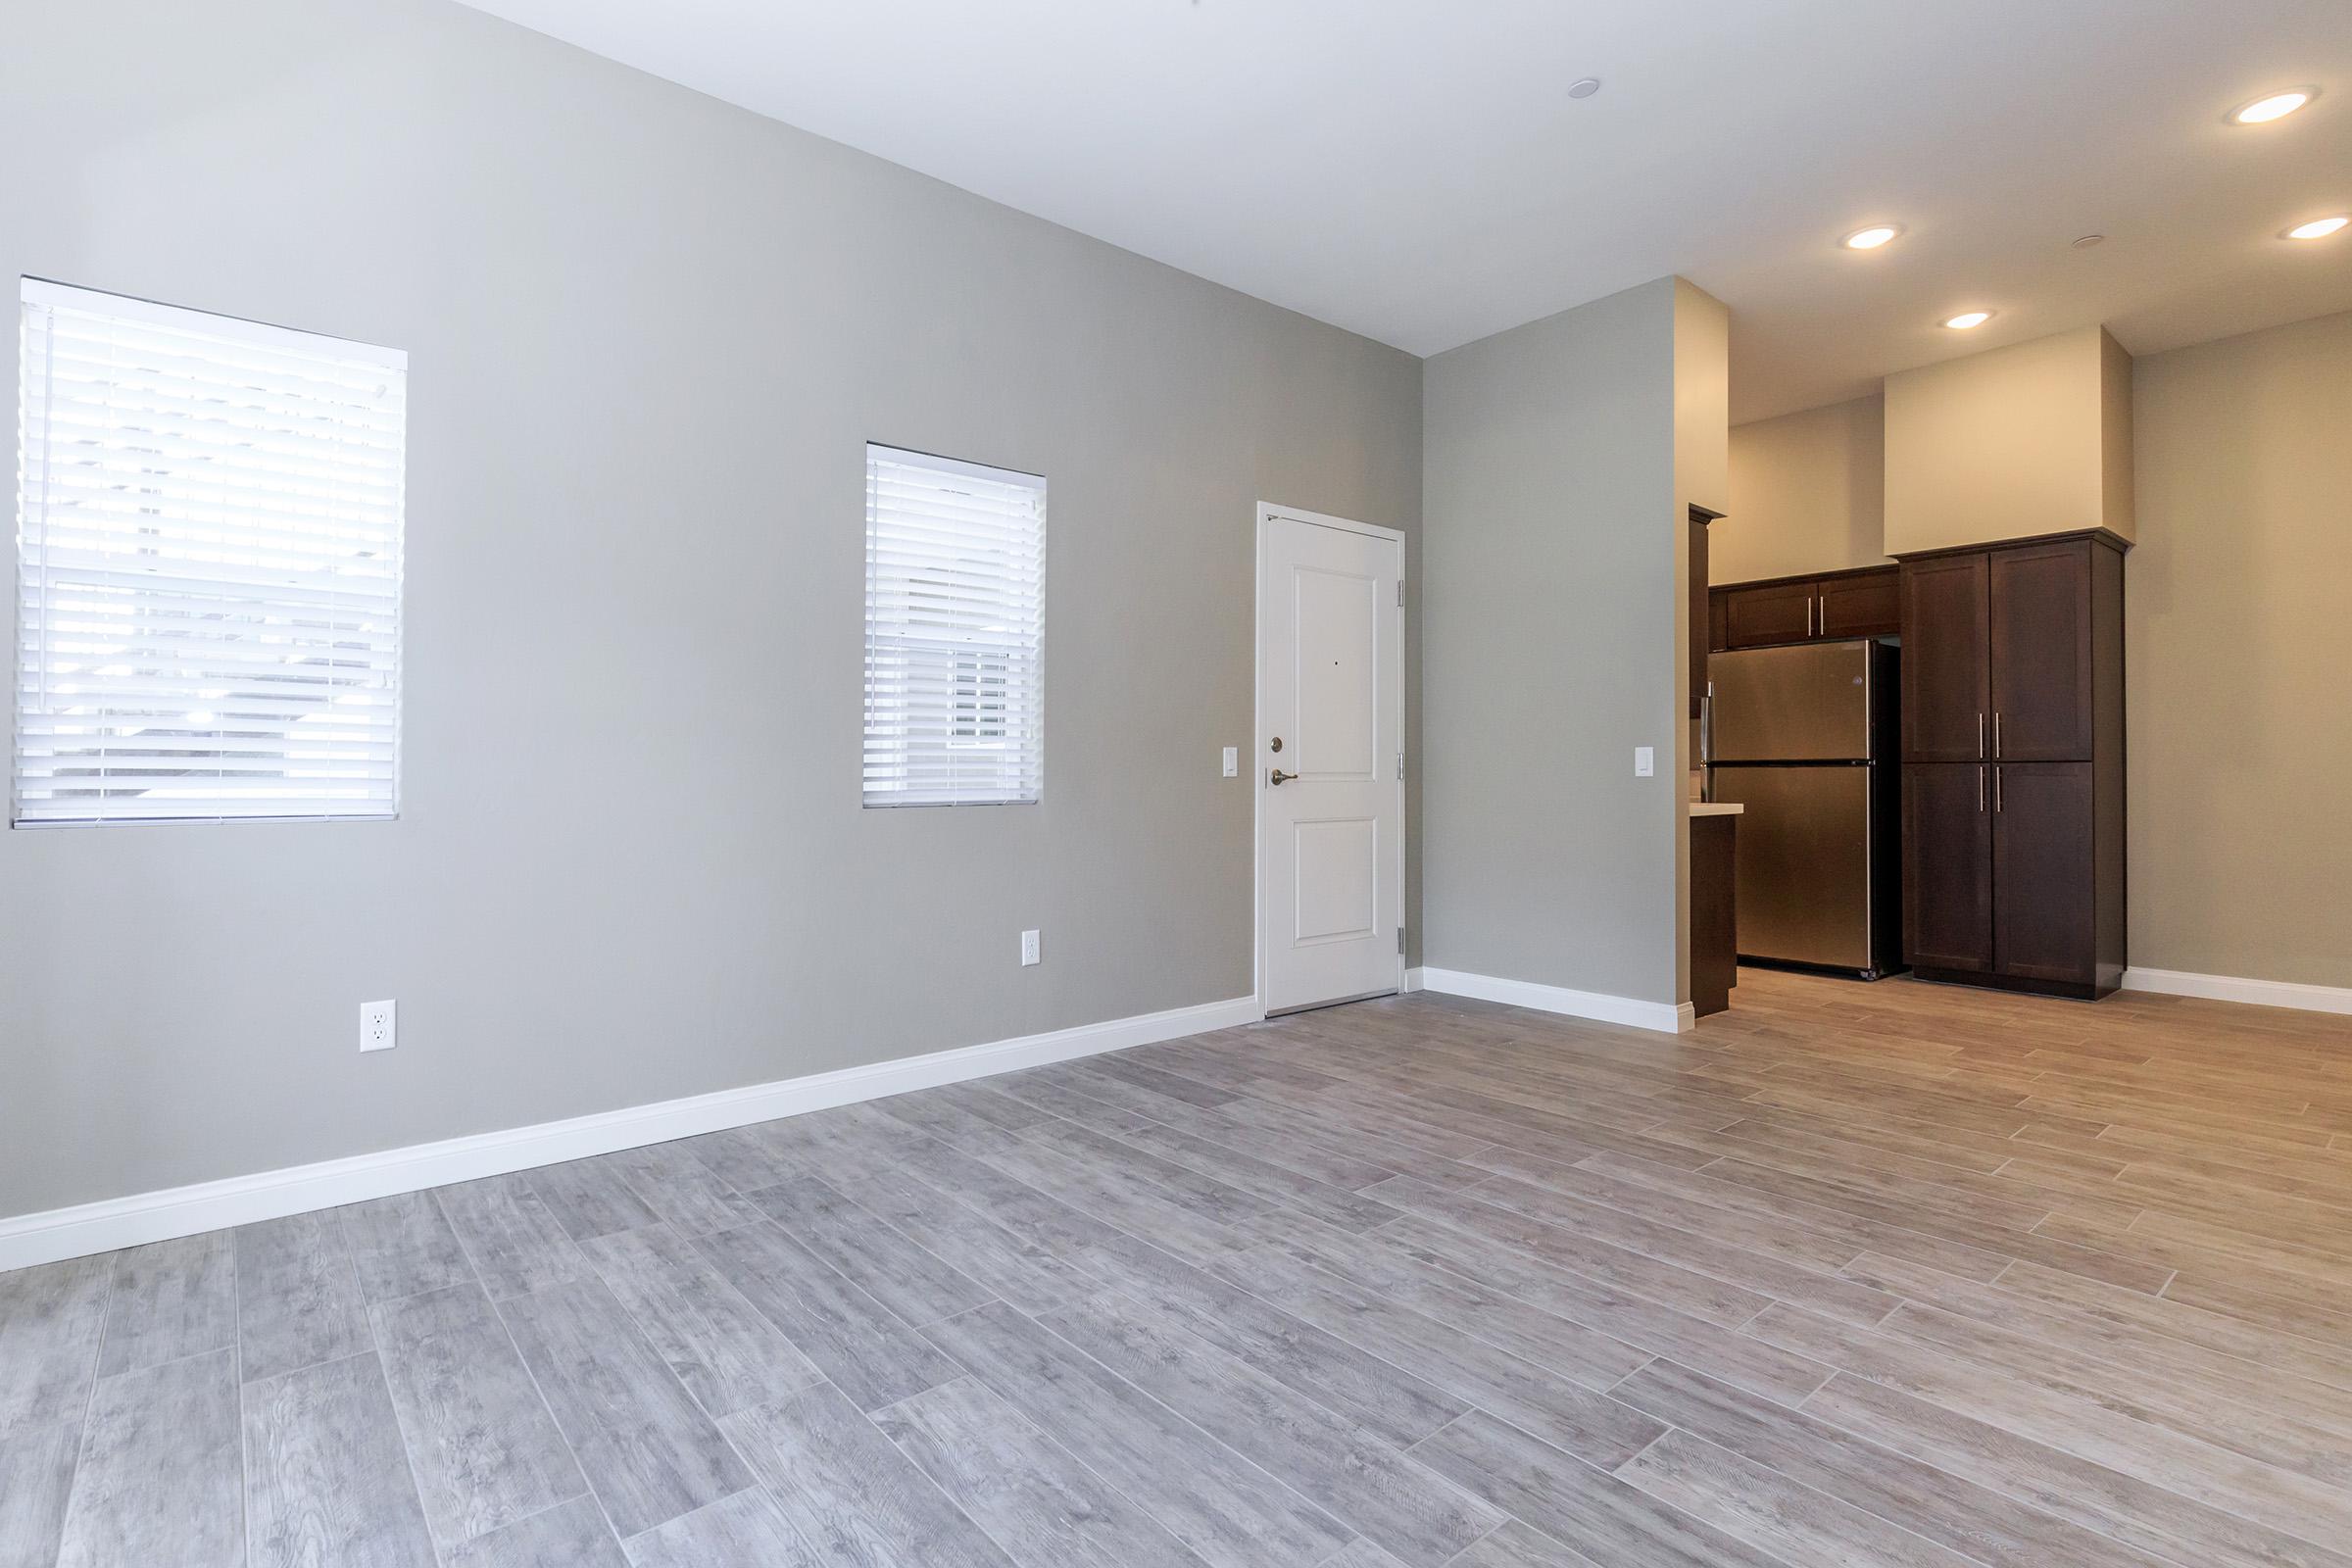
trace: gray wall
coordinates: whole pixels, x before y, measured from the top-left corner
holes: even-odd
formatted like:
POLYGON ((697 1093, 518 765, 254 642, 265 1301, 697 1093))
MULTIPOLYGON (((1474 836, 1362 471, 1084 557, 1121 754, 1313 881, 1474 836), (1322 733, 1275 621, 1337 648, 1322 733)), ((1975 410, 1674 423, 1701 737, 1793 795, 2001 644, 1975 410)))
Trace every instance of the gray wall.
POLYGON ((1425 366, 1424 829, 1426 964, 1661 1003, 1679 1002, 1681 778, 1676 769, 1687 702, 1676 636, 1684 523, 1677 510, 1676 279, 1665 278, 1432 358, 1425 366), (1656 748, 1656 777, 1633 777, 1633 749, 1656 748))
POLYGON ((1419 362, 470 12, 424 0, 15 0, 0 52, 0 278, 31 274, 401 347, 412 354, 405 813, 399 822, 0 833, 0 1215, 1247 995, 1251 989, 1251 784, 1217 777, 1218 747, 1250 748, 1254 501, 1264 499, 1415 530, 1421 503, 1419 362), (1050 475, 1047 798, 1039 808, 859 810, 862 449, 869 437, 1050 475), (356 1004, 400 999, 401 1049, 359 1056, 356 1004), (1046 963, 1016 967, 1021 928, 1044 929, 1046 963))
POLYGON ((2352 664, 2352 622, 2342 604, 2352 561, 2352 312, 2140 358, 2134 371, 2138 543, 2126 564, 2131 958, 2139 967, 2352 988, 2352 834, 2342 814, 2352 745, 2343 677, 2352 664))

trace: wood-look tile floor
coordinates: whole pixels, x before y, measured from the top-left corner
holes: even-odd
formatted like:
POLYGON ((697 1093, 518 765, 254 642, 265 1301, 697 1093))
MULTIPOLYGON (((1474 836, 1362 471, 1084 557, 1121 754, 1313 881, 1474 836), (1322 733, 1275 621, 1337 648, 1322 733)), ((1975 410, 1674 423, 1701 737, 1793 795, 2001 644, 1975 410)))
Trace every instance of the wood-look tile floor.
POLYGON ((1370 1003, 954 1088, 0 1276, 0 1565, 896 1565, 901 1568, 1657 1565, 1811 1568, 2352 1568, 2352 1021, 2139 996, 2080 1004, 1748 972, 1734 1009, 1680 1041, 1431 996, 1370 1003))

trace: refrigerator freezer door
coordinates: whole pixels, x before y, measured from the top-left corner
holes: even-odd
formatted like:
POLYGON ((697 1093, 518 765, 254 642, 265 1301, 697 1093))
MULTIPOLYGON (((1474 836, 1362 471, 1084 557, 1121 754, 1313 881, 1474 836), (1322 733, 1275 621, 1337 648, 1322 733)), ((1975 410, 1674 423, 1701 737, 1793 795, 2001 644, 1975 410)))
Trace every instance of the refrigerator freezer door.
POLYGON ((1871 758, 1871 643, 1858 641, 1740 651, 1710 656, 1708 672, 1715 694, 1710 753, 1714 763, 1773 760, 1859 760, 1871 758))
POLYGON ((1873 765, 1720 766, 1715 773, 1714 799, 1745 806, 1737 830, 1736 866, 1738 941, 1740 956, 1863 971, 1872 967, 1870 819, 1873 765))

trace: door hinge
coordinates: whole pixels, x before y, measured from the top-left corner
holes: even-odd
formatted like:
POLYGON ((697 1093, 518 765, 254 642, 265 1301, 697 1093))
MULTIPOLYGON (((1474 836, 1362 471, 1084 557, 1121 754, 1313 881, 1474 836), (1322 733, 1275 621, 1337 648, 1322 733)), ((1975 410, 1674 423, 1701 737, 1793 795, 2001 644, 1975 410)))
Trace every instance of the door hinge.
POLYGON ((1403 580, 1399 578, 1396 584, 1396 605, 1400 608, 1405 604, 1405 589, 1403 580))
POLYGON ((1406 950, 1404 926, 1400 922, 1396 934, 1396 951, 1400 956, 1404 954, 1406 950))
POLYGON ((1396 779, 1401 782, 1404 778, 1404 752, 1400 747, 1396 753, 1396 779))

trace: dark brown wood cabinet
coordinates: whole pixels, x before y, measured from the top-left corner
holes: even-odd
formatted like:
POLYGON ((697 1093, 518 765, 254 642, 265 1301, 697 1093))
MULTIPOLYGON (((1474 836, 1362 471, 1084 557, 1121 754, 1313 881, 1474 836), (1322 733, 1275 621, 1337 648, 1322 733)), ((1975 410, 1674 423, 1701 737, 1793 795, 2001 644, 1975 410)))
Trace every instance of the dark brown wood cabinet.
POLYGON ((1713 646, 1712 627, 1713 597, 1708 589, 1709 523, 1720 514, 1693 505, 1689 508, 1689 559, 1687 568, 1690 652, 1690 719, 1701 719, 1707 688, 1707 660, 1713 646))
POLYGON ((1815 585, 1810 581, 1731 590, 1725 595, 1727 642, 1731 650, 1806 641, 1812 636, 1815 585))
POLYGON ((1994 729, 1990 746, 1997 760, 2020 761, 2087 760, 2091 755, 2094 691, 2092 649, 2094 557, 2087 541, 2005 551, 1989 558, 1989 681, 1994 729))
POLYGON ((1892 567, 1863 573, 1820 579, 1817 589, 1817 636, 1840 639, 1893 634, 1899 630, 1898 571, 1892 567))
POLYGON ((1894 635, 1899 630, 1897 567, 1883 566, 1820 575, 1727 585, 1713 589, 1709 599, 1714 652, 1819 640, 1894 635))
POLYGON ((2123 550, 2108 534, 2084 535, 1904 558, 1902 565, 1905 940, 1907 959, 1921 976, 2088 998, 2104 996, 2120 986, 2127 947, 2124 906, 2123 550))
POLYGON ((1690 913, 1690 994, 1695 1016, 1706 1016, 1728 1009, 1738 980, 1737 875, 1737 814, 1695 814, 1689 818, 1690 913))
POLYGON ((1994 967, 1993 849, 1989 766, 1941 762, 1904 765, 1902 810, 1905 856, 1904 898, 1905 960, 1914 966, 1968 974, 1990 973, 1994 967))
POLYGON ((2003 763, 1992 769, 1996 797, 1992 813, 1992 886, 1999 973, 2026 979, 2089 987, 2096 983, 2094 827, 2095 801, 2090 763, 2003 763))
POLYGON ((1901 735, 1904 760, 1909 762, 1976 762, 1989 759, 1990 685, 1988 560, 1983 552, 1912 563, 1901 570, 1899 595, 1903 644, 1901 735))

